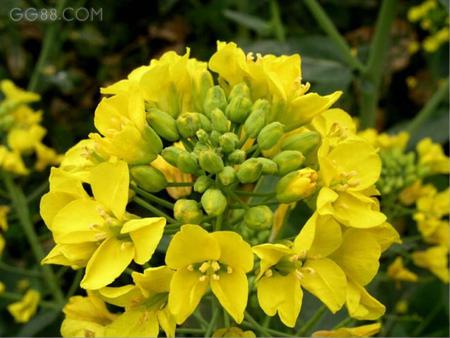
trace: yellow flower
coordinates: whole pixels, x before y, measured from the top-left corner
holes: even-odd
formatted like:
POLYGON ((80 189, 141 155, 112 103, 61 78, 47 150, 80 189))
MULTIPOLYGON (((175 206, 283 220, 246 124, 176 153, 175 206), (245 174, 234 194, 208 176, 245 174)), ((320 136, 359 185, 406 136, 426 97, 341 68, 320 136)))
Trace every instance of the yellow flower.
POLYGON ((402 204, 407 205, 411 205, 416 202, 420 198, 429 195, 435 194, 435 189, 432 184, 423 185, 421 181, 417 180, 411 185, 402 190, 399 195, 399 199, 402 204))
POLYGON ((52 148, 48 147, 41 143, 39 143, 35 145, 35 150, 37 158, 35 165, 35 169, 38 171, 42 171, 47 167, 50 165, 56 165, 60 163, 62 158, 62 156, 58 155, 56 151, 52 148))
POLYGON ((423 138, 418 144, 416 148, 419 156, 419 164, 427 168, 430 174, 446 174, 450 173, 450 159, 445 154, 443 150, 441 145, 432 142, 431 138, 423 138))
POLYGON ((29 172, 24 163, 19 153, 15 151, 10 151, 4 146, 0 145, 0 167, 6 171, 19 175, 27 175, 29 172))
POLYGON ((255 59, 251 54, 247 55, 234 43, 218 42, 217 51, 210 59, 209 68, 219 74, 219 81, 225 81, 230 87, 245 81, 249 86, 254 99, 265 98, 272 100, 274 104, 268 118, 269 122, 276 121, 282 122, 289 131, 309 122, 316 116, 326 110, 340 98, 342 92, 336 92, 326 96, 321 96, 315 93, 307 93, 310 84, 301 84, 301 62, 299 54, 277 57, 270 55, 262 56, 258 54, 255 59))
POLYGON ((345 302, 347 281, 344 272, 329 256, 341 245, 342 237, 340 225, 329 217, 322 217, 314 214, 305 225, 295 240, 293 244, 263 244, 253 247, 253 251, 260 259, 260 268, 257 278, 257 295, 260 306, 267 315, 273 316, 277 313, 284 324, 290 327, 294 327, 301 309, 303 294, 301 287, 306 289, 317 297, 334 313, 340 309, 345 302))
POLYGON ((312 337, 368 337, 372 336, 376 334, 380 331, 381 327, 381 323, 375 323, 373 324, 365 325, 357 327, 352 327, 350 328, 344 327, 332 330, 323 330, 317 331, 312 334, 312 337))
POLYGON ((4 205, 0 205, 0 229, 4 231, 6 231, 8 228, 8 223, 7 216, 10 210, 10 209, 8 206, 4 205))
POLYGON ((415 265, 429 270, 445 283, 448 283, 449 279, 448 258, 448 248, 443 246, 436 246, 427 249, 423 251, 416 251, 412 253, 412 259, 415 265))
POLYGON ((144 336, 157 337, 159 332, 159 326, 163 329, 168 337, 174 337, 176 326, 175 318, 170 312, 167 305, 167 301, 171 280, 174 272, 166 266, 162 266, 155 268, 148 268, 142 273, 133 272, 132 277, 135 285, 127 285, 120 287, 107 287, 99 290, 101 297, 107 302, 116 306, 125 307, 125 312, 121 314, 111 323, 105 329, 105 336, 119 337, 144 336))
POLYGON ((253 267, 253 257, 251 248, 237 233, 229 231, 221 231, 209 233, 198 225, 187 225, 181 226, 181 230, 172 239, 167 250, 166 263, 170 268, 176 270, 171 282, 169 297, 169 309, 175 316, 178 324, 183 323, 186 319, 196 308, 204 294, 210 288, 221 304, 237 323, 241 323, 243 319, 248 296, 248 283, 246 275, 253 267))
MULTIPOLYGON (((170 183, 178 183, 183 182, 187 183, 192 182, 192 175, 183 172, 176 167, 173 166, 166 161, 164 159, 162 156, 158 155, 156 159, 151 163, 151 165, 162 172, 166 179, 170 183)), ((192 193, 192 187, 188 186, 186 187, 170 187, 166 189, 168 194, 173 198, 177 199, 188 196, 192 193)))
POLYGON ((81 283, 82 287, 88 289, 98 289, 110 283, 122 273, 132 260, 139 264, 144 264, 150 259, 162 236, 166 220, 159 217, 141 219, 126 213, 126 207, 128 200, 129 178, 128 167, 122 160, 114 163, 104 162, 91 170, 90 183, 94 198, 89 197, 82 189, 80 181, 73 177, 56 177, 55 190, 51 184, 51 191, 42 198, 41 205, 41 214, 47 225, 52 232, 57 245, 42 262, 45 263, 67 264, 71 262, 70 255, 77 258, 72 264, 77 265, 87 262, 85 275, 81 283), (69 182, 76 183, 72 187, 69 182))
POLYGON ((405 149, 410 137, 409 133, 404 131, 397 134, 378 133, 375 129, 366 129, 366 130, 359 132, 358 135, 368 141, 373 147, 384 150, 393 149, 395 148, 403 150, 405 149))
POLYGON ((0 87, 1 91, 5 94, 6 100, 21 104, 24 104, 34 102, 40 100, 40 95, 32 92, 26 91, 16 86, 12 81, 8 80, 2 80, 0 83, 0 87))
POLYGON ((415 213, 413 217, 417 224, 419 230, 423 237, 427 238, 433 235, 443 223, 447 223, 447 221, 442 220, 443 217, 449 214, 450 196, 450 190, 449 188, 441 192, 437 192, 434 188, 430 190, 428 194, 418 199, 416 203, 417 212, 415 213))
POLYGON ((237 327, 229 327, 225 328, 217 329, 212 335, 212 337, 241 337, 256 338, 256 336, 254 332, 249 330, 245 331, 237 327))
POLYGON ((7 141, 8 145, 12 150, 17 152, 26 154, 32 152, 35 148, 41 141, 46 133, 46 129, 39 125, 33 125, 26 128, 12 128, 9 132, 7 137, 7 141))
POLYGON ((399 256, 389 265, 387 271, 387 275, 392 279, 397 281, 416 282, 418 278, 416 274, 409 270, 403 265, 403 261, 402 257, 399 256))
POLYGON ((26 293, 20 301, 11 304, 7 306, 8 310, 14 318, 16 322, 20 323, 24 323, 29 321, 31 317, 35 314, 41 297, 39 292, 35 290, 31 289, 26 292, 26 293))
POLYGON ((111 156, 115 156, 131 164, 145 164, 151 162, 162 149, 162 144, 161 140, 154 130, 147 124, 144 101, 139 91, 132 91, 128 93, 122 93, 103 99, 97 107, 95 113, 94 122, 96 129, 104 136, 94 133, 90 134, 90 138, 94 140, 102 152, 106 153, 111 156))
POLYGON ((346 305, 349 315, 353 318, 360 320, 374 320, 380 318, 385 312, 385 306, 372 296, 367 291, 364 287, 352 281, 349 281, 347 287, 347 292, 346 305))
POLYGON ((0 295, 4 292, 6 288, 3 282, 0 282, 0 295))
POLYGON ((0 255, 2 254, 5 246, 5 240, 1 234, 0 235, 0 255))
POLYGON ((63 310, 65 317, 61 326, 61 335, 64 337, 101 337, 105 336, 105 326, 112 322, 117 317, 109 311, 103 301, 93 294, 88 294, 88 297, 77 296, 71 297, 63 310))

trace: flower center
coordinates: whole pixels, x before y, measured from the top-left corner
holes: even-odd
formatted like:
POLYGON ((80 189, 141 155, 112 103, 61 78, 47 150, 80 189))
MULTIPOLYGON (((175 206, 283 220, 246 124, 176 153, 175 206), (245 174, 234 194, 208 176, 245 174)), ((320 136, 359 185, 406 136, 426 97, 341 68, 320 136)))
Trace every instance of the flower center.
POLYGON ((216 280, 220 280, 220 274, 227 273, 231 274, 234 271, 231 267, 216 260, 209 260, 202 263, 193 264, 189 265, 187 269, 190 271, 199 271, 201 275, 198 279, 203 282, 210 279, 216 280))

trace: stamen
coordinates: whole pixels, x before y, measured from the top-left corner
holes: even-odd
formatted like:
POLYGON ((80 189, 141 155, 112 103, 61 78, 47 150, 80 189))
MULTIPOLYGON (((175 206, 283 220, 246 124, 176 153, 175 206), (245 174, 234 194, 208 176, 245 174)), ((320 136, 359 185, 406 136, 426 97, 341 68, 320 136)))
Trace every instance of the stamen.
POLYGON ((213 280, 217 280, 216 281, 220 279, 220 276, 216 274, 213 274, 212 276, 213 280))
POLYGON ((199 277, 199 281, 202 282, 206 281, 207 277, 206 275, 203 275, 199 277))
POLYGON ((187 270, 192 272, 193 270, 194 272, 194 268, 192 264, 190 264, 187 268, 187 270))
POLYGON ((209 262, 205 262, 199 267, 199 271, 203 273, 204 273, 209 269, 210 265, 210 263, 209 262))
POLYGON ((213 261, 211 264, 212 269, 215 271, 216 271, 220 270, 220 265, 217 261, 213 261))
POLYGON ((302 280, 304 277, 303 273, 298 270, 295 270, 295 274, 297 278, 297 279, 302 280))
POLYGON ((230 274, 234 271, 233 270, 229 265, 227 268, 227 273, 230 274))
POLYGON ((268 270, 263 274, 267 277, 272 277, 273 273, 274 272, 270 269, 268 270))

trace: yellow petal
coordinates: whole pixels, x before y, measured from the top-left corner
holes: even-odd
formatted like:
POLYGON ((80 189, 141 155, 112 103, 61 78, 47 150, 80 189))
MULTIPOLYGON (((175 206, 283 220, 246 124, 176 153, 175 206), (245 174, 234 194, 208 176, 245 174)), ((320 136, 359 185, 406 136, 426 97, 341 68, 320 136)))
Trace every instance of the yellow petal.
POLYGON ((220 256, 220 249, 219 245, 214 237, 201 227, 197 225, 188 224, 182 226, 179 232, 175 234, 171 241, 167 250, 166 259, 166 264, 170 267, 175 269, 185 267, 191 264, 202 262, 208 260, 218 260, 220 256))
POLYGON ((360 320, 373 320, 377 319, 383 315, 385 311, 384 305, 382 304, 368 293, 366 289, 359 285, 351 281, 349 281, 347 288, 347 295, 346 304, 350 317, 360 320))
POLYGON ((116 218, 121 219, 124 214, 128 199, 129 181, 129 176, 128 167, 126 163, 122 161, 119 161, 114 163, 104 162, 95 167, 91 172, 91 178, 90 178, 93 194, 96 200, 112 211, 116 218))
POLYGON ((112 323, 105 327, 105 336, 116 337, 157 337, 159 332, 159 327, 155 311, 135 310, 127 310, 115 319, 112 323))
POLYGON ((82 288, 89 289, 99 289, 113 282, 126 268, 129 265, 135 254, 135 251, 132 243, 120 241, 115 238, 109 238, 101 244, 87 264, 85 275, 80 285, 82 288))
POLYGON ((246 57, 242 49, 238 48, 236 44, 232 42, 229 43, 219 42, 217 44, 217 52, 212 55, 209 61, 209 68, 213 71, 217 73, 231 85, 234 85, 240 82, 242 82, 247 72, 246 61, 246 57))
POLYGON ((361 231, 357 231, 356 229, 348 229, 344 234, 341 247, 335 252, 331 256, 334 261, 345 271, 346 275, 356 282, 362 285, 368 284, 375 276, 379 267, 379 259, 381 254, 381 250, 379 245, 375 239, 361 231))
POLYGON ((220 251, 220 261, 234 268, 240 269, 246 272, 250 271, 253 267, 253 259, 254 261, 252 250, 249 244, 243 240, 241 236, 238 233, 230 231, 218 231, 211 234, 217 241, 219 243, 220 251))
POLYGON ((172 314, 169 310, 169 309, 168 305, 162 309, 163 310, 157 311, 157 317, 159 324, 164 331, 167 337, 170 338, 175 337, 176 325, 175 317, 172 314))
POLYGON ((132 277, 134 282, 140 289, 145 296, 147 296, 152 293, 162 293, 169 292, 170 288, 170 283, 174 273, 175 272, 166 266, 162 266, 158 267, 150 268, 145 269, 143 273, 133 272, 132 277))
POLYGON ((247 305, 248 291, 248 283, 246 275, 239 268, 230 273, 221 273, 218 280, 212 279, 211 282, 211 287, 212 291, 218 299, 220 303, 233 318, 237 323, 241 323, 244 317, 244 311, 247 305))
POLYGON ((76 198, 71 194, 55 191, 57 192, 49 192, 44 195, 41 199, 40 204, 40 214, 45 223, 49 229, 52 229, 52 223, 55 216, 59 211, 69 203, 76 198))
POLYGON ((201 275, 198 271, 190 271, 186 269, 180 269, 174 273, 171 281, 170 290, 168 301, 170 311, 174 314, 177 324, 181 324, 194 312, 203 296, 208 289, 209 285, 208 280, 200 281, 199 279, 201 275))
POLYGON ((329 259, 321 259, 317 260, 307 260, 304 267, 312 270, 304 272, 304 277, 301 282, 302 287, 303 287, 317 297, 328 307, 331 312, 335 313, 342 307, 345 302, 347 281, 344 273, 336 263, 329 259))
POLYGON ((116 306, 125 307, 135 304, 139 301, 143 299, 143 297, 139 289, 135 285, 126 285, 119 287, 104 287, 98 290, 99 297, 108 303, 116 306))
POLYGON ((295 251, 288 247, 282 244, 272 244, 266 243, 268 244, 264 244, 258 245, 253 247, 253 253, 261 259, 260 266, 260 272, 259 277, 263 274, 272 266, 278 263, 280 259, 287 255, 291 254, 291 255, 295 254, 295 251))
POLYGON ((121 233, 129 233, 135 247, 135 254, 134 261, 139 264, 144 264, 149 261, 157 247, 162 237, 166 221, 164 218, 158 217, 153 218, 147 218, 130 220, 124 224, 121 230, 121 233))
POLYGON ((14 318, 16 322, 20 323, 24 323, 29 321, 31 317, 35 314, 41 297, 39 292, 30 288, 20 301, 10 304, 7 307, 8 310, 14 318))
POLYGON ((381 327, 381 323, 376 323, 372 324, 366 325, 361 326, 348 328, 344 327, 333 330, 323 330, 317 331, 312 334, 312 337, 368 337, 372 336, 376 334, 380 331, 381 327))
POLYGON ((303 293, 300 287, 300 282, 293 272, 285 276, 283 276, 277 273, 270 277, 264 277, 259 280, 257 284, 257 295, 259 303, 263 311, 269 316, 273 316, 278 312, 280 318, 285 325, 290 327, 294 327, 301 309, 303 293))

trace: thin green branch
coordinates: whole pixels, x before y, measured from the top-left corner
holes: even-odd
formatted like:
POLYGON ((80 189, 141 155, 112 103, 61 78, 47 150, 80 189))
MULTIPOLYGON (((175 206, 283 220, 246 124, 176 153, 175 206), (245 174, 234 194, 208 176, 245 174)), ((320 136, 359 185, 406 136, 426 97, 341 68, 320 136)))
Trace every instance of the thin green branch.
POLYGON ((173 218, 164 212, 155 207, 139 197, 135 196, 132 200, 145 209, 153 213, 158 216, 166 218, 169 221, 173 223, 174 223, 178 222, 173 218))
POLYGON ((316 0, 305 0, 304 2, 315 18, 317 22, 329 37, 334 41, 336 45, 342 53, 346 60, 349 66, 356 70, 360 72, 364 72, 364 66, 357 57, 353 55, 351 49, 343 37, 339 32, 334 24, 327 14, 321 6, 316 0))
POLYGON ((66 295, 67 300, 68 299, 75 294, 80 285, 81 280, 83 276, 83 270, 78 270, 66 295))
POLYGON ((296 334, 296 336, 303 337, 303 336, 307 336, 311 330, 315 327, 322 317, 325 312, 326 308, 323 304, 308 321, 300 328, 296 334))
POLYGON ((245 317, 249 323, 254 329, 258 331, 261 336, 268 337, 272 335, 268 332, 268 329, 259 324, 248 311, 245 311, 245 317))
POLYGON ((9 265, 3 262, 0 262, 0 270, 11 273, 16 274, 17 274, 33 278, 41 278, 42 276, 41 272, 28 270, 25 269, 9 265))
POLYGON ((132 186, 132 187, 135 192, 143 197, 144 197, 151 201, 159 204, 164 207, 169 209, 173 209, 174 208, 174 204, 156 196, 136 186, 132 186))
POLYGON ((422 125, 425 122, 429 119, 431 115, 436 109, 439 105, 442 100, 449 96, 449 80, 447 77, 444 82, 440 86, 433 96, 419 112, 409 124, 406 129, 410 134, 414 134, 422 125))
POLYGON ((380 93, 380 87, 390 43, 390 31, 396 15, 396 11, 398 0, 383 0, 376 23, 374 36, 370 48, 369 57, 367 67, 362 80, 361 89, 361 107, 360 111, 361 117, 361 123, 363 128, 370 128, 375 126, 376 118, 376 114, 380 93))
POLYGON ((33 190, 27 197, 27 202, 29 203, 34 201, 39 198, 47 191, 49 187, 49 183, 48 180, 45 180, 45 181, 33 190))
MULTIPOLYGON (((34 229, 34 226, 30 219, 29 209, 25 197, 21 188, 15 184, 9 173, 3 172, 2 175, 6 186, 19 219, 19 222, 26 236, 31 248, 31 250, 36 260, 39 264, 45 255, 38 239, 38 237, 34 229)), ((56 277, 51 268, 47 265, 41 265, 43 276, 55 300, 60 304, 64 304, 64 297, 59 285, 56 277)))

